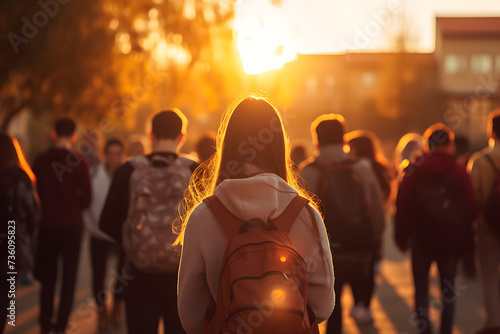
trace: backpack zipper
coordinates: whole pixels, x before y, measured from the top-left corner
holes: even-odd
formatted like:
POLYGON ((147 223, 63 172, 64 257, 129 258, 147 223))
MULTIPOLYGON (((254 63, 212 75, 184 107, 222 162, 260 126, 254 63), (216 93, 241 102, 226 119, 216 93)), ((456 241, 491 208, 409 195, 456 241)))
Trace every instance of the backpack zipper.
POLYGON ((255 305, 251 306, 247 306, 239 308, 235 310, 234 310, 227 315, 226 316, 225 321, 226 325, 232 317, 238 313, 243 311, 254 310, 274 310, 292 313, 294 313, 302 317, 304 317, 304 312, 301 311, 297 309, 288 307, 271 306, 261 305, 255 305))
POLYGON ((283 276, 284 279, 288 281, 290 279, 294 280, 295 284, 296 283, 294 278, 281 271, 269 271, 259 276, 252 276, 240 277, 234 280, 231 285, 230 292, 230 300, 232 303, 233 295, 233 286, 238 282, 242 280, 260 280, 266 277, 273 275, 278 275, 283 276))
POLYGON ((245 247, 252 246, 267 244, 267 243, 274 244, 280 247, 289 249, 301 262, 306 268, 307 266, 305 262, 295 249, 289 246, 282 245, 277 243, 278 242, 270 241, 263 241, 265 242, 253 243, 245 244, 237 248, 227 257, 226 261, 222 270, 223 271, 227 265, 228 262, 232 255, 239 250, 245 247))

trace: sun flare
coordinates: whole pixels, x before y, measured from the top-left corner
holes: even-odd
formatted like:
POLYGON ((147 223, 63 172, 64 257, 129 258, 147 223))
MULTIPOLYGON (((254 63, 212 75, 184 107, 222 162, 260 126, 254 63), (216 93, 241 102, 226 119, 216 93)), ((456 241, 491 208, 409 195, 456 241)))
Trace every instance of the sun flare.
POLYGON ((281 9, 272 5, 269 1, 263 0, 239 0, 236 5, 235 14, 234 28, 237 34, 237 45, 243 64, 244 71, 249 74, 255 74, 280 68, 286 63, 294 60, 297 54, 297 47, 295 42, 291 25, 286 19, 281 9))

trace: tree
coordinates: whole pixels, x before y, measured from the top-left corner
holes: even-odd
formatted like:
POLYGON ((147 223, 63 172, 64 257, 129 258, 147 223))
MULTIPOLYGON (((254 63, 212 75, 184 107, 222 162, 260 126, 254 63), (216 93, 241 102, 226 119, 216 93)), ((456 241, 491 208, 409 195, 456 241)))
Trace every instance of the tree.
POLYGON ((169 73, 169 79, 164 81, 173 95, 182 89, 182 85, 175 84, 187 78, 201 60, 209 58, 213 36, 231 28, 226 24, 232 15, 232 1, 161 0, 124 2, 117 0, 89 1, 79 0, 41 0, 37 2, 4 1, 0 6, 0 26, 7 38, 2 40, 0 59, 0 108, 1 128, 6 129, 12 118, 26 107, 36 114, 49 112, 55 115, 70 113, 82 119, 97 120, 116 111, 118 97, 129 94, 144 78, 148 71, 155 71, 162 74, 169 73))

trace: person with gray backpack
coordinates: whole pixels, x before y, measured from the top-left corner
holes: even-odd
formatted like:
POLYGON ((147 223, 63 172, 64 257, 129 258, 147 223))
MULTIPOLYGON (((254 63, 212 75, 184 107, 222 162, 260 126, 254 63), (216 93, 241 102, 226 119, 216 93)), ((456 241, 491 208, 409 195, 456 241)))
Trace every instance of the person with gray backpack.
POLYGON ((172 230, 173 223, 179 215, 179 205, 188 186, 191 175, 198 165, 194 160, 178 154, 186 138, 187 119, 178 108, 157 113, 153 118, 151 136, 153 152, 146 156, 136 156, 116 171, 100 218, 100 228, 122 246, 126 256, 125 267, 119 278, 123 285, 126 310, 128 333, 157 333, 159 320, 162 317, 166 333, 183 333, 177 310, 177 296, 176 292, 177 272, 181 253, 172 246, 176 238, 172 230))
MULTIPOLYGON (((327 333, 341 333, 342 324, 341 297, 343 286, 347 284, 351 284, 368 289, 367 282, 370 276, 369 266, 373 264, 380 243, 384 225, 384 211, 383 197, 379 184, 370 164, 363 160, 350 160, 344 149, 344 136, 345 122, 343 116, 336 114, 326 114, 318 117, 311 125, 311 132, 315 146, 319 153, 316 157, 307 160, 299 166, 301 176, 307 184, 309 190, 318 196, 322 203, 326 229, 329 235, 336 276, 334 289, 338 302, 328 323, 327 333)), ((361 316, 353 310, 352 314, 361 322, 372 322, 372 317, 368 308, 361 316)))

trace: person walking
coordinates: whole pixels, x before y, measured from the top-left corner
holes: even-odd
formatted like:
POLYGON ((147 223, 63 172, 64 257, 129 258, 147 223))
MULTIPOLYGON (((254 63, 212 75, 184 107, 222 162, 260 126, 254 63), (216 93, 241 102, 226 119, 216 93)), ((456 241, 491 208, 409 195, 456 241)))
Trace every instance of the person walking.
MULTIPOLYGON (((483 328, 476 333, 481 334, 496 334, 500 333, 500 290, 499 286, 500 278, 500 236, 493 232, 493 228, 485 217, 483 211, 478 218, 478 251, 483 291, 483 295, 486 312, 486 320, 483 328)), ((500 109, 490 113, 488 119, 488 134, 490 141, 490 146, 474 154, 471 158, 468 167, 474 188, 476 194, 481 207, 484 208, 494 190, 494 186, 500 171, 500 109)), ((497 225, 500 218, 497 215, 496 220, 497 225)), ((496 207, 500 206, 497 202, 496 207)))
POLYGON ((34 268, 34 243, 39 221, 39 209, 36 192, 33 185, 35 180, 34 174, 27 163, 16 139, 7 133, 0 132, 0 213, 2 230, 1 231, 0 251, 1 271, 0 278, 2 282, 0 286, 2 287, 0 301, 0 333, 4 330, 9 303, 9 289, 11 284, 15 284, 7 272, 17 272, 18 281, 22 284, 34 283, 30 275, 34 268), (9 253, 9 249, 15 250, 14 256, 9 253), (7 246, 15 244, 14 248, 7 246))
POLYGON ((179 270, 178 293, 179 313, 183 327, 190 334, 209 332, 243 332, 302 333, 315 328, 314 319, 320 322, 328 318, 334 308, 333 271, 330 249, 323 222, 314 202, 306 203, 310 196, 298 184, 289 154, 287 136, 279 113, 271 103, 261 97, 247 97, 232 104, 223 116, 217 138, 217 150, 206 170, 197 170, 185 201, 187 211, 183 217, 177 244, 182 245, 182 258, 179 270), (240 253, 228 252, 237 240, 241 243, 240 253), (309 304, 310 313, 303 309, 309 304), (210 324, 204 330, 204 321, 210 324), (230 254, 242 254, 235 257, 230 254))
POLYGON ((464 167, 455 161, 452 155, 454 147, 454 133, 443 124, 437 123, 428 128, 424 134, 426 145, 424 154, 406 168, 405 175, 400 185, 396 203, 395 230, 396 244, 402 252, 410 248, 415 289, 415 308, 414 319, 418 333, 432 333, 431 323, 429 319, 429 271, 432 263, 436 261, 439 273, 443 306, 441 314, 440 334, 451 334, 452 330, 456 296, 455 281, 457 259, 463 254, 471 251, 473 247, 472 224, 478 212, 478 206, 470 179, 464 167))
MULTIPOLYGON (((367 131, 355 131, 347 134, 349 150, 349 157, 354 160, 365 159, 370 165, 376 177, 383 195, 385 212, 387 212, 388 204, 390 197, 393 177, 389 170, 388 165, 378 148, 378 141, 374 133, 367 131)), ((356 306, 352 310, 351 314, 359 323, 370 323, 372 319, 370 308, 370 304, 375 288, 375 276, 380 274, 380 263, 382 256, 382 238, 377 241, 378 248, 372 262, 369 267, 370 272, 367 281, 362 283, 361 285, 351 284, 351 286, 356 306)))
MULTIPOLYGON (((92 185, 92 200, 88 210, 85 211, 83 217, 85 226, 90 235, 90 254, 92 270, 92 286, 98 313, 98 327, 99 331, 105 331, 109 329, 109 323, 106 305, 106 290, 104 284, 106 273, 106 268, 108 260, 114 252, 118 257, 117 266, 117 273, 121 272, 124 262, 124 258, 123 251, 117 247, 114 241, 99 229, 99 219, 111 182, 114 173, 122 164, 124 157, 124 149, 123 144, 119 139, 111 138, 105 143, 104 152, 104 162, 96 163, 94 167, 90 168, 90 172, 92 185)), ((117 327, 121 325, 123 310, 122 293, 117 279, 113 293, 113 324, 117 327)))
MULTIPOLYGON (((344 137, 345 121, 341 114, 326 114, 318 117, 311 125, 311 133, 318 155, 302 165, 300 174, 307 184, 310 191, 317 195, 322 202, 324 209, 325 224, 330 237, 336 276, 335 293, 338 301, 334 311, 328 322, 327 333, 342 333, 342 319, 341 296, 344 285, 349 284, 367 289, 366 283, 369 279, 372 265, 375 257, 384 227, 384 217, 383 198, 378 181, 369 163, 364 160, 350 160, 344 149, 344 137)), ((369 311, 365 314, 359 316, 362 320, 368 322, 372 320, 369 311)), ((368 293, 359 291, 362 296, 368 293)))
POLYGON ((138 333, 142 334, 157 333, 159 321, 162 317, 165 331, 172 334, 183 333, 177 310, 177 296, 176 292, 178 267, 181 253, 172 247, 176 237, 172 230, 172 224, 178 216, 178 208, 185 190, 188 186, 191 175, 198 165, 195 161, 179 154, 181 148, 186 138, 187 119, 179 109, 168 109, 155 114, 152 120, 151 136, 153 152, 146 156, 136 156, 115 171, 99 222, 99 227, 123 248, 126 258, 121 280, 124 287, 124 296, 128 333, 133 334, 138 333))
POLYGON ((33 163, 33 171, 37 180, 37 184, 42 210, 35 275, 41 281, 40 314, 40 324, 42 333, 48 333, 54 330, 58 333, 63 333, 67 326, 69 317, 72 307, 79 258, 83 224, 82 217, 82 212, 89 206, 91 198, 91 188, 88 165, 85 158, 72 149, 72 145, 76 139, 75 132, 76 126, 75 122, 67 117, 56 120, 52 134, 54 141, 54 146, 37 157, 33 163), (55 289, 60 258, 62 262, 62 284, 57 323, 51 324, 53 314, 55 289))

